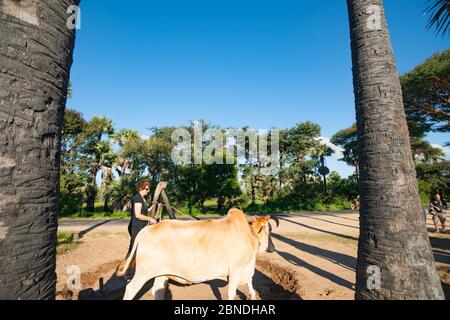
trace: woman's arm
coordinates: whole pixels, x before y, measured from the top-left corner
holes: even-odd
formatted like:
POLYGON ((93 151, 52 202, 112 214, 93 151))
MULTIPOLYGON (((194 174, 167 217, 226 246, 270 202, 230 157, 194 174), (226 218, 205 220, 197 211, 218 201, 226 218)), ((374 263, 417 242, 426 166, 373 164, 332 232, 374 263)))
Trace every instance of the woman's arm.
POLYGON ((142 204, 140 203, 135 203, 134 207, 134 211, 135 217, 139 220, 143 221, 147 221, 153 224, 156 224, 157 222, 156 220, 151 217, 146 216, 141 213, 142 208, 142 204))
POLYGON ((158 205, 155 203, 154 202, 150 208, 148 208, 148 213, 151 213, 154 207, 154 206, 158 205))

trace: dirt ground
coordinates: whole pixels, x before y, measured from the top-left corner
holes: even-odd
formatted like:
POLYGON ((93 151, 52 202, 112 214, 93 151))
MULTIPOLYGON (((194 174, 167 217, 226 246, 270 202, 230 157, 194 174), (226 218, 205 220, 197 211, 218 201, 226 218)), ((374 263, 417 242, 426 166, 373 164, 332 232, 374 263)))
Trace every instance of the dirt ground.
MULTIPOLYGON (((280 216, 280 227, 274 230, 273 238, 277 253, 264 253, 258 257, 256 274, 254 280, 255 289, 263 300, 277 299, 334 300, 350 300, 354 298, 354 291, 357 244, 359 229, 359 217, 357 213, 348 211, 329 213, 308 213, 280 216)), ((81 269, 81 279, 83 291, 80 295, 80 300, 84 297, 92 298, 93 292, 99 293, 99 279, 103 278, 105 290, 123 286, 123 280, 115 278, 113 274, 117 266, 126 253, 129 245, 129 237, 127 231, 127 221, 104 222, 64 223, 60 225, 59 231, 74 232, 83 232, 83 236, 79 241, 80 245, 75 249, 57 257, 57 273, 58 277, 57 290, 62 291, 67 279, 66 271, 69 266, 76 265, 81 269)), ((181 286, 170 283, 166 298, 177 300, 210 300, 226 298, 227 284, 221 280, 190 286, 181 286)), ((447 295, 450 282, 450 234, 445 235, 430 233, 437 266, 442 279, 446 282, 447 295)), ((152 287, 150 282, 140 294, 141 299, 152 299, 148 289, 152 287)), ((242 300, 248 293, 247 287, 239 287, 239 296, 242 300)), ((106 298, 121 299, 120 293, 106 298)), ((430 219, 427 222, 430 232, 433 226, 430 219)), ((61 294, 57 299, 65 299, 61 294)))

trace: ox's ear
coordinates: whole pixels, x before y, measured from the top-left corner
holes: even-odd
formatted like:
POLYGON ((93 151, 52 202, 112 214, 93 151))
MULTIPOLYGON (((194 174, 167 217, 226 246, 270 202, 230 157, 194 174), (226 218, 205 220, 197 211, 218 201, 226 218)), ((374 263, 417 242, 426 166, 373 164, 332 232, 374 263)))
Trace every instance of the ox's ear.
POLYGON ((262 216, 257 219, 260 219, 263 224, 267 224, 271 218, 271 216, 269 215, 265 215, 267 216, 262 216))
POLYGON ((260 218, 257 218, 253 220, 254 221, 250 223, 250 227, 251 227, 255 234, 259 234, 260 233, 263 226, 263 225, 259 219, 260 218))
POLYGON ((246 216, 247 221, 250 225, 254 223, 256 221, 256 217, 252 216, 246 216))
POLYGON ((270 219, 270 216, 258 216, 251 225, 256 234, 259 234, 264 226, 267 225, 270 219))

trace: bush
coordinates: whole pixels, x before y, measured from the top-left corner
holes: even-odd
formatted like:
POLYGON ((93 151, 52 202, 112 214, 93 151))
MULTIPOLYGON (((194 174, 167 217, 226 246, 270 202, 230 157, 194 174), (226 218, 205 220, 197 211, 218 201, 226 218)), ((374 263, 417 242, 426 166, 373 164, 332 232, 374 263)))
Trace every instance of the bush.
POLYGON ((131 178, 126 176, 121 179, 113 182, 110 190, 109 197, 110 195, 111 204, 113 212, 120 212, 129 210, 131 207, 131 203, 132 199, 136 192, 136 184, 139 179, 131 178))
POLYGON ((419 180, 419 193, 422 205, 428 205, 430 201, 432 195, 432 190, 430 185, 428 182, 421 180, 419 180))
POLYGON ((83 193, 70 193, 63 191, 61 191, 59 199, 60 215, 61 216, 68 216, 77 212, 81 210, 83 203, 83 193))
POLYGON ((248 213, 276 213, 302 211, 336 211, 350 209, 351 202, 344 198, 337 196, 333 197, 321 195, 317 195, 312 199, 307 199, 300 201, 293 197, 285 196, 273 198, 266 203, 260 203, 250 204, 243 210, 248 213))

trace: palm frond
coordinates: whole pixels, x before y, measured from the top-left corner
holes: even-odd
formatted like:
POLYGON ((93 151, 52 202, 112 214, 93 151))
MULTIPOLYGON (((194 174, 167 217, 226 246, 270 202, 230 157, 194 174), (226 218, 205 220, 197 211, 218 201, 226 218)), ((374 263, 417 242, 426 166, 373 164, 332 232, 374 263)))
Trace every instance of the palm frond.
POLYGON ((432 14, 428 20, 427 29, 431 29, 431 28, 435 27, 436 34, 440 34, 443 36, 450 34, 450 0, 429 0, 430 4, 424 11, 425 14, 432 14))

